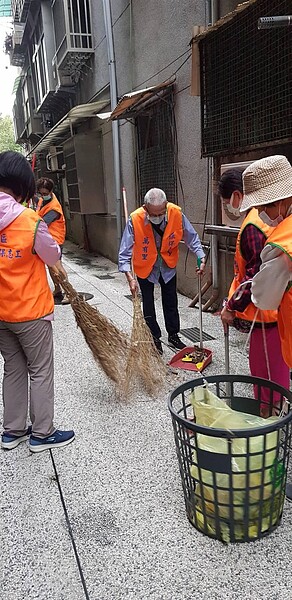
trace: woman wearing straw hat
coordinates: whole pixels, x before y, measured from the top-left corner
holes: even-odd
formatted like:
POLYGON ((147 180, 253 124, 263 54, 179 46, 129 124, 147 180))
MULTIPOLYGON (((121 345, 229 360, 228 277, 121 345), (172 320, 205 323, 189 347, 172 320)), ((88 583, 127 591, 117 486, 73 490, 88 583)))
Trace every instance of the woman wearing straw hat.
POLYGON ((244 193, 243 202, 240 210, 244 211, 251 207, 258 208, 260 217, 265 223, 274 228, 266 243, 261 255, 262 264, 259 273, 253 278, 252 287, 252 300, 256 306, 263 310, 278 310, 278 322, 283 356, 287 365, 292 369, 292 231, 292 167, 286 157, 277 154, 255 162, 246 169, 243 174, 243 181, 244 193))
MULTIPOLYGON (((259 311, 251 301, 251 280, 259 270, 261 262, 260 255, 268 237, 274 229, 266 225, 260 218, 256 209, 252 209, 247 212, 237 237, 234 261, 234 277, 230 287, 228 298, 221 313, 223 325, 230 325, 244 332, 250 332, 249 355, 250 372, 253 376, 269 379, 285 387, 289 387, 289 369, 282 356, 280 338, 277 323, 277 310, 271 310, 259 311)), ((242 203, 243 195, 242 169, 234 168, 224 172, 219 182, 219 192, 222 199, 229 203, 235 199, 239 210, 242 203)), ((260 393, 262 402, 260 408, 262 416, 266 415, 270 400, 270 390, 263 388, 260 393)), ((279 394, 275 392, 273 400, 275 404, 279 401, 279 394)), ((258 389, 255 385, 255 397, 258 397, 258 389)))
MULTIPOLYGON (((244 171, 243 178, 244 195, 241 212, 255 206, 259 211, 259 215, 266 223, 275 228, 266 243, 261 255, 262 264, 260 270, 253 279, 252 286, 252 300, 256 306, 263 310, 270 309, 278 309, 278 323, 283 357, 288 366, 292 369, 292 167, 286 157, 281 155, 275 155, 255 162, 244 171)), ((292 484, 288 484, 286 491, 287 497, 292 501, 292 484)))

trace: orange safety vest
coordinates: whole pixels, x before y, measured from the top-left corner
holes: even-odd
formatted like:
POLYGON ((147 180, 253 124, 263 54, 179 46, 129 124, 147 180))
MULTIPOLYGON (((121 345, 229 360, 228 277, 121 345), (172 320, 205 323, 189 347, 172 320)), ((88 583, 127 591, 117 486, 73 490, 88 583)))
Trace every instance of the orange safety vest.
MULTIPOLYGON (((246 262, 241 253, 241 237, 244 230, 247 226, 251 224, 264 234, 266 238, 268 237, 273 230, 273 228, 266 225, 259 217, 257 209, 253 208, 245 218, 241 226, 236 242, 236 247, 234 261, 234 277, 229 290, 228 299, 230 299, 236 291, 246 274, 246 262)), ((277 321, 277 311, 267 310, 258 310, 252 302, 250 303, 243 312, 235 311, 236 315, 238 318, 252 322, 254 319, 256 312, 258 311, 256 322, 264 322, 268 323, 277 321)))
POLYGON ((64 243, 66 234, 66 225, 64 216, 63 211, 61 206, 54 193, 51 201, 46 204, 42 207, 43 198, 41 204, 39 201, 36 211, 39 215, 39 216, 44 217, 49 211, 53 210, 60 214, 60 218, 58 220, 54 221, 48 225, 49 231, 52 236, 59 245, 61 245, 64 243))
MULTIPOLYGON (((134 270, 138 277, 145 279, 149 276, 157 259, 158 253, 151 223, 146 218, 146 212, 144 207, 140 207, 130 214, 132 222, 134 233, 133 262, 134 270)), ((183 236, 182 214, 181 208, 173 203, 167 202, 167 222, 162 239, 161 246, 159 253, 169 268, 173 268, 177 265, 178 259, 178 245, 183 236)))
MULTIPOLYGON (((281 342, 282 355, 289 368, 292 368, 292 279, 286 289, 279 306, 278 313, 278 325, 281 342)), ((279 248, 292 260, 292 215, 285 218, 273 231, 266 243, 279 248)), ((270 285, 274 285, 272 281, 270 285)))
POLYGON ((12 323, 24 322, 39 319, 54 312, 54 300, 48 283, 45 265, 33 249, 36 232, 41 219, 30 209, 25 209, 19 216, 0 232, 0 320, 12 323))

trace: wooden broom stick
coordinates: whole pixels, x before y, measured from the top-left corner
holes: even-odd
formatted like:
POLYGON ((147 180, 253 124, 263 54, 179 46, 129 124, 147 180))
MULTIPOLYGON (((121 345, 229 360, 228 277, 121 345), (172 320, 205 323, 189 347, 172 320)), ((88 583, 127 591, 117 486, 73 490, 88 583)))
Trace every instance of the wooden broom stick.
MULTIPOLYGON (((124 210, 124 214, 126 222, 127 222, 129 217, 128 213, 127 198, 126 193, 126 189, 124 186, 122 189, 123 204, 124 210)), ((131 258, 131 273, 137 284, 136 276, 134 270, 133 264, 133 260, 131 258)), ((137 295, 137 292, 134 294, 137 295)))

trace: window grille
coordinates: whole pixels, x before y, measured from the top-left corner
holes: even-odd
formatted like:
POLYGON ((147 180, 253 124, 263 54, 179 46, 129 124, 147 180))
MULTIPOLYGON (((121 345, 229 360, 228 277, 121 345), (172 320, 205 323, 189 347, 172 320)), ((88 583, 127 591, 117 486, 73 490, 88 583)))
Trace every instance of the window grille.
POLYGON ((66 68, 73 73, 74 70, 88 58, 89 54, 93 52, 93 47, 91 25, 91 17, 90 4, 89 0, 54 0, 52 4, 52 10, 56 44, 56 54, 53 61, 56 62, 57 68, 66 68))
POLYGON ((201 63, 202 156, 227 155, 252 149, 288 142, 292 135, 292 39, 291 28, 257 30, 257 22, 260 17, 266 16, 291 14, 291 0, 259 0, 234 17, 233 19, 201 39, 199 43, 201 63))
POLYGON ((148 190, 154 187, 161 188, 166 194, 168 201, 177 202, 177 187, 175 162, 176 150, 176 133, 174 117, 173 100, 173 94, 171 93, 163 97, 161 101, 151 105, 136 117, 137 145, 137 160, 140 203, 142 203, 145 195, 148 190))

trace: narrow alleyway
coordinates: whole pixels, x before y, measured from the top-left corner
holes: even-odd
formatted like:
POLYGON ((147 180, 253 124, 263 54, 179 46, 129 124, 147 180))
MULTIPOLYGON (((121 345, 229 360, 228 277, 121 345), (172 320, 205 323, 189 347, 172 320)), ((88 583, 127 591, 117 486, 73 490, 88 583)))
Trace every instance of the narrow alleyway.
MULTIPOLYGON (((75 428, 77 440, 68 447, 31 456, 25 443, 10 452, 1 451, 0 598, 8 600, 189 600, 291 600, 292 504, 286 503, 283 524, 271 535, 259 542, 226 546, 199 533, 189 523, 186 516, 170 417, 167 406, 167 394, 183 381, 193 377, 182 371, 168 375, 155 400, 140 393, 131 402, 123 403, 116 397, 114 389, 94 361, 76 324, 70 306, 57 306, 54 326, 55 350, 56 424, 62 428, 75 428)), ((92 304, 124 330, 131 331, 131 304, 125 279, 117 270, 117 266, 105 258, 88 255, 68 242, 64 255, 64 263, 71 282, 78 290, 93 294, 92 304)), ((203 314, 203 329, 213 338, 205 344, 214 351, 213 363, 205 370, 205 375, 224 372, 224 344, 222 327, 218 316, 203 314)), ((231 333, 231 372, 248 373, 248 362, 241 352, 246 338, 241 334, 231 333)), ((188 308, 189 299, 180 296, 181 329, 198 327, 198 310, 188 308)), ((171 359, 172 351, 165 345, 164 359, 171 359)), ((160 299, 158 305, 159 322, 163 324, 160 299)))

